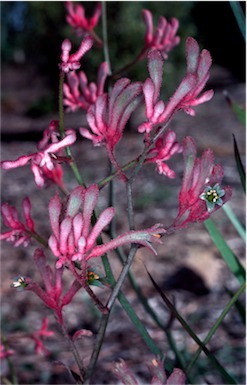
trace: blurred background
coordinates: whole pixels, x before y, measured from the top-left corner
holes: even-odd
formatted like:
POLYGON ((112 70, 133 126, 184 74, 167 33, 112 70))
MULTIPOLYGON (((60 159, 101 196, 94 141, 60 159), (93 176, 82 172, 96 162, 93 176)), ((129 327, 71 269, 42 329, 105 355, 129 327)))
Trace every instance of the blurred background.
MULTIPOLYGON (((207 89, 215 89, 215 96, 211 101, 197 107, 195 118, 179 112, 171 124, 171 128, 175 130, 179 141, 186 135, 192 135, 196 140, 199 154, 209 146, 213 149, 217 163, 223 164, 225 172, 224 185, 232 185, 233 195, 230 204, 241 223, 245 225, 245 199, 235 165, 232 134, 236 137, 242 159, 245 164, 245 128, 238 120, 226 102, 223 91, 227 91, 240 105, 245 106, 245 87, 246 61, 245 42, 231 7, 231 3, 227 1, 178 1, 107 2, 109 43, 111 63, 114 71, 124 66, 142 49, 145 30, 141 14, 143 8, 149 9, 153 14, 155 28, 161 14, 169 20, 173 17, 178 18, 180 25, 178 34, 181 38, 181 43, 170 52, 164 66, 162 97, 165 102, 172 95, 185 73, 185 44, 188 36, 196 37, 201 49, 206 48, 211 52, 213 63, 207 89)), ((1 3, 1 159, 15 159, 21 155, 35 152, 36 144, 51 120, 58 118, 58 65, 62 40, 68 37, 73 43, 73 51, 79 46, 80 40, 67 23, 64 2, 15 1, 1 3)), ((160 246, 156 257, 141 249, 132 265, 138 281, 153 307, 166 323, 169 318, 169 313, 160 301, 146 274, 143 261, 157 282, 176 298, 176 305, 195 332, 203 338, 229 300, 226 288, 235 292, 240 285, 229 271, 202 224, 198 224, 182 232, 166 238, 164 245, 160 246)), ((10 286, 11 280, 19 274, 40 278, 35 269, 32 258, 33 252, 37 246, 14 248, 6 242, 2 244, 1 288, 2 292, 2 332, 7 336, 40 328, 42 317, 49 316, 51 329, 56 330, 56 325, 50 311, 30 292, 17 293, 10 286)), ((182 176, 182 160, 174 157, 171 163, 179 178, 169 181, 156 173, 152 164, 142 171, 134 187, 136 228, 140 229, 161 222, 168 227, 177 212, 177 196, 182 176)), ((107 330, 106 344, 102 351, 95 381, 107 384, 114 381, 111 372, 112 362, 123 357, 135 371, 142 375, 143 380, 149 379, 143 362, 151 359, 151 354, 119 305, 116 305, 112 319, 107 330)), ((38 359, 33 353, 33 345, 18 338, 10 340, 15 353, 14 360, 20 384, 34 383, 49 384, 74 383, 65 370, 53 363, 59 360, 76 370, 66 345, 58 334, 46 345, 53 353, 49 360, 45 357, 38 359)), ((34 183, 30 168, 25 167, 2 173, 2 202, 7 202, 20 209, 23 197, 29 196, 32 203, 32 212, 38 231, 48 237, 50 233, 46 210, 48 202, 57 189, 53 186, 40 192, 34 183)), ((228 368, 236 377, 239 383, 245 383, 245 329, 237 312, 232 310, 210 343, 209 348, 216 354, 222 365, 228 368)), ((73 148, 73 152, 88 184, 97 182, 107 174, 107 159, 103 148, 93 148, 91 142, 78 137, 78 143, 73 148)), ((85 296, 78 295, 67 311, 68 327, 72 334, 79 326, 97 332, 98 314, 85 296), (87 307, 87 312, 82 311, 82 301, 87 307)), ((124 291, 148 329, 151 335, 170 360, 174 360, 163 332, 159 330, 138 304, 132 289, 126 280, 124 291)), ((212 217, 240 261, 245 265, 245 245, 225 216, 222 209, 212 217)), ((125 138, 118 148, 119 159, 124 164, 142 149, 142 143, 135 127, 137 117, 133 116, 125 138)), ((193 375, 198 384, 222 383, 221 379, 203 355, 193 375)), ((186 363, 198 347, 183 331, 178 323, 174 322, 172 331, 186 363)), ((99 64, 104 60, 102 51, 94 47, 83 59, 83 69, 87 74, 90 81, 95 81, 99 64)), ((126 229, 126 203, 122 184, 116 184, 117 234, 126 229)), ((147 76, 147 63, 144 59, 126 74, 130 79, 143 81, 147 76)), ((85 122, 85 112, 65 115, 65 126, 77 129, 85 122)), ((92 341, 85 339, 79 342, 85 363, 90 355, 92 341)), ((69 190, 76 185, 69 169, 65 169, 65 182, 69 190)), ((103 189, 99 204, 99 212, 107 206, 107 189, 103 189)), ((82 2, 88 15, 92 14, 96 2, 82 2)), ((113 268, 117 275, 120 269, 119 263, 112 257, 113 268)), ((245 1, 238 3, 245 14, 245 1)), ((101 22, 95 30, 101 37, 101 22)), ((101 290, 97 294, 105 300, 101 290)))
MULTIPOLYGON (((211 52, 214 64, 224 67, 229 73, 228 81, 245 82, 245 42, 241 34, 229 2, 206 2, 202 1, 192 2, 147 2, 111 2, 107 3, 110 56, 114 72, 130 61, 141 51, 145 29, 141 14, 143 8, 149 9, 153 14, 155 27, 161 14, 169 20, 173 17, 179 18, 180 27, 178 32, 182 42, 169 55, 169 59, 166 63, 164 81, 167 96, 175 89, 184 72, 184 63, 185 41, 188 36, 192 36, 198 40, 201 46, 207 49, 211 52)), ((65 20, 65 7, 63 2, 36 2, 14 1, 1 3, 1 49, 2 71, 2 99, 3 107, 10 107, 15 104, 15 95, 7 95, 4 81, 9 71, 16 71, 20 73, 29 75, 26 80, 27 87, 34 83, 36 77, 42 77, 43 94, 26 104, 25 113, 34 118, 57 110, 57 103, 58 66, 61 43, 66 36, 72 40, 74 49, 78 46, 80 41, 65 20)), ((84 67, 90 78, 94 79, 94 74, 100 62, 104 61, 102 50, 93 47, 93 55, 86 55, 84 62, 84 67)), ((147 74, 145 61, 141 61, 127 75, 137 80, 144 80, 147 74)), ((95 6, 95 2, 85 2, 86 15, 91 15, 95 6)), ((95 30, 101 35, 101 23, 95 30)), ((241 7, 245 12, 245 2, 239 2, 241 7)))

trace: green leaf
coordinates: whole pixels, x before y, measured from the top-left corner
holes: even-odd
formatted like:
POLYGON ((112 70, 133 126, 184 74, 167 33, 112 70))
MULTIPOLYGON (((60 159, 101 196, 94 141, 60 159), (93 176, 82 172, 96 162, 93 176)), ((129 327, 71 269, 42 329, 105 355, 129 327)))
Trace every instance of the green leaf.
MULTIPOLYGON (((238 296, 237 299, 235 301, 235 306, 238 312, 242 322, 245 326, 246 322, 246 313, 245 308, 242 304, 238 299, 238 296)), ((228 294, 231 298, 232 300, 234 299, 236 295, 229 289, 225 287, 226 290, 228 294)))
MULTIPOLYGON (((237 305, 239 296, 242 294, 246 287, 245 282, 235 294, 231 293, 231 299, 211 329, 206 337, 203 341, 204 344, 207 344, 215 333, 218 327, 219 327, 223 320, 230 310, 234 303, 237 305)), ((197 360, 202 350, 201 347, 199 347, 189 364, 188 364, 186 369, 186 373, 188 373, 197 360)), ((244 318, 245 320, 245 315, 244 318)))
POLYGON ((245 229, 239 221, 238 219, 231 208, 228 203, 227 203, 222 206, 224 207, 222 207, 228 218, 231 222, 238 233, 245 243, 246 241, 246 231, 245 229))
POLYGON ((225 380, 227 384, 237 384, 236 380, 228 373, 226 371, 218 361, 214 355, 210 352, 202 341, 196 335, 188 324, 182 317, 178 312, 172 303, 160 288, 156 282, 154 280, 149 272, 147 271, 151 281, 165 303, 171 312, 177 319, 183 327, 188 334, 192 337, 194 341, 198 344, 201 349, 206 355, 210 361, 221 374, 222 376, 225 380))
POLYGON ((233 133, 234 147, 234 152, 236 163, 240 178, 243 189, 246 194, 246 175, 244 167, 242 162, 241 159, 237 144, 234 134, 233 133))
POLYGON ((236 256, 227 244, 222 235, 217 228, 211 219, 209 219, 204 222, 204 224, 208 231, 213 241, 224 259, 230 269, 237 279, 239 280, 240 284, 246 283, 245 282, 245 273, 246 273, 244 268, 241 264, 236 256))

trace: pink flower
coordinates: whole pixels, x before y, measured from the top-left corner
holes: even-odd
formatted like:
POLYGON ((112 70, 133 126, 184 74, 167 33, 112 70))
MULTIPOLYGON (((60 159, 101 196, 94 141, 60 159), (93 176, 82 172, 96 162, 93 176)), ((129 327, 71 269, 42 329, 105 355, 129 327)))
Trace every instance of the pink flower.
POLYGON ((156 163, 156 167, 159 174, 163 174, 172 179, 176 177, 175 171, 171 170, 165 161, 169 160, 174 154, 182 152, 182 147, 176 140, 176 135, 172 130, 168 130, 164 136, 157 139, 155 144, 155 148, 149 150, 147 156, 154 155, 145 159, 145 163, 156 163))
POLYGON ((143 90, 146 108, 146 114, 147 120, 138 127, 138 131, 142 133, 144 132, 149 133, 153 129, 155 125, 167 123, 172 116, 177 112, 182 109, 188 114, 195 115, 195 112, 192 107, 210 100, 213 96, 213 90, 207 91, 197 98, 203 89, 209 77, 209 71, 212 62, 210 54, 207 50, 203 50, 200 55, 198 43, 193 38, 189 37, 186 44, 187 58, 187 71, 186 75, 167 104, 165 105, 163 101, 159 100, 160 89, 162 82, 163 61, 159 52, 155 49, 151 50, 148 56, 148 66, 150 78, 147 78, 143 85, 143 90))
POLYGON ((162 16, 159 18, 158 25, 156 29, 155 33, 153 33, 153 26, 152 13, 148 10, 144 9, 142 12, 143 14, 143 19, 146 26, 145 41, 145 49, 155 48, 159 50, 162 54, 165 59, 168 57, 167 53, 173 48, 180 43, 180 38, 176 34, 179 26, 179 22, 176 18, 172 18, 169 24, 166 19, 162 16))
POLYGON ((152 376, 151 385, 185 385, 185 381, 186 379, 185 374, 181 369, 175 368, 173 370, 169 377, 167 377, 164 367, 164 363, 163 360, 159 359, 153 359, 151 363, 147 365, 152 376))
POLYGON ((5 240, 14 244, 14 247, 20 246, 22 243, 25 248, 30 242, 32 234, 35 234, 34 223, 31 217, 31 205, 30 201, 28 197, 23 200, 22 205, 24 217, 26 223, 25 224, 20 221, 18 215, 16 208, 9 205, 8 203, 2 204, 1 209, 2 214, 4 222, 6 226, 13 230, 0 234, 0 240, 5 240))
MULTIPOLYGON (((185 385, 185 379, 186 381, 185 373, 181 369, 175 368, 174 369, 169 377, 167 377, 164 367, 164 362, 160 359, 153 359, 151 364, 147 364, 149 371, 152 377, 150 384, 153 385, 185 385)), ((136 378, 134 374, 122 358, 119 362, 114 365, 113 371, 122 384, 127 385, 138 385, 139 383, 136 378)))
POLYGON ((101 15, 102 7, 101 3, 97 3, 93 14, 92 17, 88 18, 85 17, 85 11, 83 6, 78 4, 74 5, 72 1, 68 1, 64 4, 68 12, 68 14, 66 17, 67 22, 75 29, 78 35, 79 36, 88 32, 92 31, 96 26, 101 15))
POLYGON ((200 54, 198 42, 191 37, 187 37, 186 48, 187 68, 186 75, 169 101, 161 117, 162 120, 165 120, 175 112, 182 109, 188 114, 194 116, 196 112, 191 108, 212 99, 214 93, 213 90, 206 91, 201 96, 197 97, 204 88, 209 77, 209 72, 212 62, 210 53, 204 49, 200 54))
POLYGON ((0 360, 6 359, 5 358, 10 356, 14 354, 14 350, 7 348, 1 343, 0 344, 0 360))
POLYGON ((108 150, 112 153, 116 145, 120 140, 126 124, 131 114, 136 108, 142 97, 141 95, 142 89, 141 83, 137 82, 131 84, 129 79, 123 78, 116 82, 110 94, 104 94, 98 97, 97 98, 95 104, 91 105, 87 113, 87 120, 91 130, 84 128, 80 128, 81 135, 93 141, 93 145, 101 145, 105 144, 108 150))
POLYGON ((61 57, 62 63, 59 64, 59 68, 64 72, 67 73, 67 72, 79 69, 81 65, 79 61, 86 52, 92 47, 93 43, 93 39, 91 36, 87 35, 82 41, 79 48, 75 53, 70 55, 70 50, 71 52, 72 45, 69 39, 65 39, 62 44, 62 52, 61 57))
POLYGON ((34 260, 40 275, 42 279, 42 288, 38 283, 34 282, 31 278, 28 277, 18 276, 11 286, 17 289, 22 289, 34 292, 44 303, 48 307, 54 310, 56 314, 58 322, 63 324, 63 320, 62 311, 63 307, 71 302, 74 296, 81 287, 81 285, 76 279, 71 283, 65 294, 63 294, 63 283, 62 279, 64 268, 62 267, 54 270, 47 264, 47 260, 43 250, 39 248, 35 250, 34 256, 34 260))
POLYGON ((41 354, 43 353, 46 355, 50 354, 49 353, 45 346, 43 342, 43 338, 46 337, 50 337, 54 335, 54 332, 50 330, 47 329, 48 325, 48 319, 47 317, 43 319, 41 329, 32 333, 31 333, 30 337, 35 341, 35 351, 37 354, 41 354))
POLYGON ((59 153, 64 148, 73 144, 76 140, 76 135, 74 131, 70 129, 66 131, 65 136, 62 140, 58 140, 58 133, 56 130, 56 122, 53 121, 44 133, 43 139, 39 143, 37 147, 40 151, 36 153, 31 154, 22 156, 15 160, 14 161, 8 160, 1 162, 1 165, 3 169, 7 170, 19 167, 24 166, 30 162, 31 164, 31 169, 34 175, 35 182, 38 187, 43 187, 46 180, 50 180, 56 183, 61 186, 63 186, 62 179, 62 173, 61 166, 56 162, 60 160, 64 161, 69 161, 69 158, 62 158, 54 154, 59 153), (47 142, 51 141, 51 143, 47 142))
POLYGON ((209 218, 210 214, 218 209, 222 205, 230 199, 232 192, 231 187, 227 186, 221 189, 220 186, 224 173, 222 165, 214 165, 214 153, 209 149, 204 151, 200 159, 196 157, 196 145, 192 137, 186 137, 183 142, 184 172, 182 184, 179 195, 179 209, 178 214, 171 228, 184 228, 189 224, 197 221, 201 222, 209 218), (210 201, 207 205, 206 200, 210 201), (213 189, 210 187, 212 186, 216 187, 213 189))
POLYGON ((68 84, 65 83, 63 88, 64 92, 64 105, 67 106, 67 111, 76 111, 79 107, 87 111, 91 104, 95 103, 98 96, 103 95, 104 91, 104 86, 106 78, 108 74, 108 64, 104 61, 99 68, 97 80, 97 84, 92 82, 88 84, 88 80, 84 71, 80 71, 78 74, 73 71, 68 73, 67 76, 68 84))
POLYGON ((160 238, 165 231, 160 225, 156 225, 149 229, 136 231, 131 231, 119 236, 105 244, 97 245, 97 239, 103 230, 111 221, 114 215, 114 207, 107 207, 100 215, 96 223, 91 228, 91 219, 98 199, 99 191, 97 185, 92 185, 86 189, 81 186, 76 187, 70 194, 66 207, 63 209, 61 200, 57 195, 52 198, 49 204, 49 208, 50 221, 53 233, 50 237, 48 242, 51 250, 58 259, 56 266, 59 270, 60 266, 66 265, 73 268, 71 261, 78 261, 82 263, 82 269, 85 273, 85 267, 90 259, 101 256, 109 251, 125 244, 136 243, 147 247, 155 253, 153 248, 151 242, 161 243, 160 238))

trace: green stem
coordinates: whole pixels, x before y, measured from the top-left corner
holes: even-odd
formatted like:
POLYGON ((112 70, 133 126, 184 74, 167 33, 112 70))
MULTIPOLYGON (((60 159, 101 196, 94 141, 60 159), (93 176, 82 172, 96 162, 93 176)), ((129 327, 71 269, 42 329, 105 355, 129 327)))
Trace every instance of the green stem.
POLYGON ((109 53, 108 37, 107 28, 107 14, 106 3, 104 0, 102 3, 102 25, 103 43, 104 56, 106 63, 107 61, 109 71, 109 75, 111 75, 112 71, 111 70, 111 65, 109 53))
POLYGON ((64 123, 64 117, 63 100, 63 87, 65 75, 64 71, 61 70, 60 72, 59 81, 59 119, 59 128, 60 134, 62 138, 65 136, 64 123))
MULTIPOLYGON (((103 179, 98 183, 98 186, 100 189, 104 187, 110 182, 117 176, 120 174, 120 170, 118 170, 114 172, 110 174, 110 175, 103 179)), ((128 163, 121 167, 121 171, 126 171, 137 164, 139 160, 139 157, 129 162, 128 163)))
MULTIPOLYGON (((61 137, 64 138, 65 134, 64 122, 64 118, 63 97, 63 86, 65 77, 65 73, 61 70, 60 72, 59 81, 59 129, 61 137)), ((66 152, 68 156, 71 160, 70 161, 70 166, 79 185, 84 185, 82 186, 86 187, 86 185, 80 173, 72 155, 72 154, 71 150, 69 146, 66 147, 66 152)))
POLYGON ((77 349, 66 328, 63 324, 59 323, 61 327, 63 334, 67 340, 71 349, 76 363, 79 369, 81 381, 82 381, 81 383, 83 384, 83 380, 85 375, 85 371, 82 360, 81 359, 77 349))

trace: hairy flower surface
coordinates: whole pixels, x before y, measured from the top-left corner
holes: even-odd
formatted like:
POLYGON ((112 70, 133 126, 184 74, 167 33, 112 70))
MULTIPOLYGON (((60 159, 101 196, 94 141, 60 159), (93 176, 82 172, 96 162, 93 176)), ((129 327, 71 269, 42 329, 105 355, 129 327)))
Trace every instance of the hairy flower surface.
POLYGON ((188 37, 186 43, 186 52, 187 68, 186 75, 167 104, 165 109, 160 118, 161 120, 165 120, 175 112, 182 109, 189 115, 194 116, 195 114, 193 107, 210 100, 214 94, 213 90, 206 91, 199 96, 204 88, 209 77, 209 70, 212 64, 212 59, 210 53, 204 48, 200 54, 199 44, 192 37, 188 37))
POLYGON ((213 91, 211 90, 205 92, 200 96, 198 96, 204 88, 209 77, 209 72, 212 62, 210 54, 207 50, 203 50, 200 54, 198 42, 190 36, 186 43, 186 50, 187 68, 186 75, 171 98, 165 106, 163 100, 159 100, 160 89, 162 82, 163 60, 158 50, 154 49, 149 52, 148 59, 148 67, 150 78, 147 78, 143 85, 143 90, 146 108, 146 116, 147 120, 138 127, 138 131, 142 133, 144 132, 149 133, 156 124, 165 124, 177 112, 182 109, 188 114, 194 116, 195 112, 192 107, 210 100, 213 96, 213 91))
POLYGON ((30 243, 31 235, 35 233, 34 227, 34 223, 31 217, 31 203, 28 197, 25 197, 22 203, 22 207, 25 221, 25 224, 19 220, 18 212, 17 212, 16 208, 11 206, 7 203, 2 204, 1 209, 2 216, 4 221, 4 224, 11 229, 11 230, 4 233, 0 234, 0 240, 5 240, 9 242, 13 243, 14 247, 20 246, 21 244, 26 247, 30 243))
POLYGON ((182 184, 179 195, 179 211, 172 227, 181 228, 185 227, 190 223, 198 221, 203 221, 209 218, 210 214, 215 211, 231 198, 232 191, 229 186, 222 188, 220 186, 224 173, 222 165, 214 164, 214 153, 209 149, 204 151, 200 159, 196 157, 196 145, 192 137, 186 137, 183 142, 184 171, 182 184))
POLYGON ((62 51, 61 57, 62 63, 59 64, 59 68, 65 73, 79 69, 81 65, 80 62, 79 62, 86 52, 92 47, 93 43, 93 38, 90 36, 85 36, 85 37, 82 41, 79 48, 75 53, 70 55, 70 50, 71 52, 72 45, 69 39, 65 39, 63 42, 61 47, 62 51))
POLYGON ((95 104, 91 105, 87 113, 87 119, 90 129, 80 127, 80 131, 81 135, 91 140, 94 145, 106 145, 110 152, 112 153, 116 145, 121 139, 125 126, 131 114, 136 108, 140 102, 142 97, 141 95, 142 89, 141 82, 130 83, 130 80, 126 78, 122 78, 116 82, 110 94, 103 94, 97 98, 95 104))
POLYGON ((146 26, 145 39, 145 49, 155 48, 159 50, 162 54, 165 59, 168 57, 167 53, 173 48, 180 43, 180 38, 176 34, 179 26, 179 22, 176 18, 172 18, 170 24, 162 15, 159 19, 157 27, 154 33, 153 28, 153 21, 152 14, 149 10, 145 9, 142 12, 144 22, 146 26))
POLYGON ((58 259, 56 265, 57 269, 64 265, 70 266, 70 261, 77 261, 82 262, 83 266, 92 258, 101 256, 107 252, 125 244, 136 243, 147 247, 155 252, 151 244, 152 242, 161 243, 160 237, 165 231, 160 225, 156 225, 149 229, 136 231, 131 231, 123 234, 105 244, 97 245, 97 239, 103 230, 111 221, 114 215, 114 207, 107 207, 100 215, 93 227, 91 225, 91 219, 98 199, 99 191, 97 185, 91 185, 86 189, 81 186, 75 188, 70 195, 65 209, 63 209, 61 200, 57 195, 52 198, 49 204, 49 209, 50 221, 53 233, 49 239, 49 246, 53 253, 58 259))
MULTIPOLYGON (((60 154, 62 149, 73 144, 76 140, 76 135, 74 130, 68 129, 65 133, 65 137, 59 141, 58 137, 58 133, 54 127, 57 123, 51 122, 51 123, 47 130, 44 131, 43 139, 39 143, 37 148, 41 151, 31 154, 22 156, 17 159, 13 161, 9 160, 3 161, 1 163, 1 167, 6 170, 24 166, 30 162, 32 171, 34 175, 35 182, 39 188, 44 186, 45 181, 51 181, 56 183, 61 186, 63 186, 62 179, 62 171, 61 167, 58 163, 60 154), (57 152, 59 155, 55 155, 57 152)), ((68 160, 68 158, 62 158, 62 160, 68 160)))
POLYGON ((99 68, 96 84, 92 82, 88 84, 88 80, 84 71, 80 71, 78 74, 74 71, 67 73, 67 85, 65 82, 63 87, 64 95, 64 104, 67 108, 67 112, 71 111, 73 112, 80 108, 81 108, 87 111, 90 106, 95 102, 98 96, 103 95, 104 91, 104 86, 106 78, 108 74, 108 64, 104 61, 99 68))
POLYGON ((155 144, 155 148, 149 150, 145 163, 156 163, 156 167, 159 174, 162 174, 172 179, 176 177, 175 172, 167 165, 166 161, 170 159, 174 154, 182 152, 182 147, 176 140, 176 134, 172 130, 168 130, 163 137, 158 138, 155 144))
POLYGON ((83 6, 77 3, 74 4, 72 1, 67 1, 65 4, 66 9, 68 13, 66 17, 67 22, 74 28, 78 35, 79 36, 91 31, 95 28, 98 23, 102 11, 102 7, 101 3, 97 3, 93 14, 89 19, 85 15, 85 10, 83 6))

